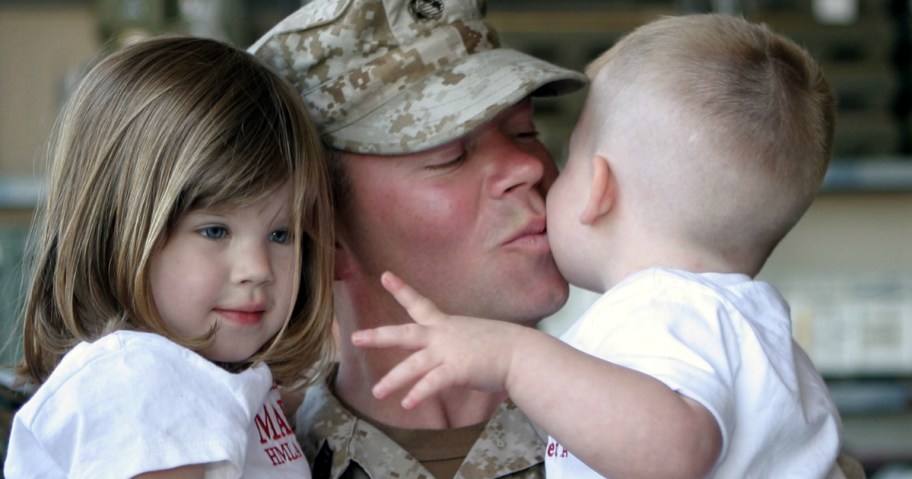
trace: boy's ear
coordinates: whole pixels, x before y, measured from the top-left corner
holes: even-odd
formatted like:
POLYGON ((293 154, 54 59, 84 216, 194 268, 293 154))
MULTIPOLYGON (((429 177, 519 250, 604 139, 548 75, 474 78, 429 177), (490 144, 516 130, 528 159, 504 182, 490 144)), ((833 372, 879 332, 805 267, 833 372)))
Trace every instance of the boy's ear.
POLYGON ((587 204, 579 219, 582 224, 591 225, 599 218, 606 214, 612 208, 616 193, 615 184, 609 164, 606 158, 597 155, 592 158, 592 172, 593 172, 587 204))

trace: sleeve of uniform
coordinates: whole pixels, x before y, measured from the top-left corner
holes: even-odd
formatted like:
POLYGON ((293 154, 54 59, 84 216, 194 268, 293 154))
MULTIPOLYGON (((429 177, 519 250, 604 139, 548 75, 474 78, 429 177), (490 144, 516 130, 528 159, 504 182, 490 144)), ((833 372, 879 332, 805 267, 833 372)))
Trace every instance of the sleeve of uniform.
POLYGON ((207 477, 239 477, 245 458, 248 426, 272 381, 266 367, 256 368, 236 374, 226 372, 196 354, 162 338, 150 341, 134 336, 107 337, 92 345, 93 354, 68 356, 55 373, 60 380, 47 383, 26 406, 15 427, 22 439, 14 445, 25 449, 18 454, 33 457, 46 456, 69 478, 131 477, 139 473, 192 464, 210 464, 207 477))

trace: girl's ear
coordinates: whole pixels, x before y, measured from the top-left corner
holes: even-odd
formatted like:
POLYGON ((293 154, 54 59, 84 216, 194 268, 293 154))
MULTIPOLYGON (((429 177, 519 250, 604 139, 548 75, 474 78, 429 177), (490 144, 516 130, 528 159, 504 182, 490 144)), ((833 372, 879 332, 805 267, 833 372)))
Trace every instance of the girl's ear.
POLYGON ((591 225, 597 220, 608 212, 612 208, 616 194, 616 187, 612 173, 607 159, 601 156, 595 155, 592 160, 592 171, 593 173, 587 205, 581 215, 579 220, 582 224, 591 225))

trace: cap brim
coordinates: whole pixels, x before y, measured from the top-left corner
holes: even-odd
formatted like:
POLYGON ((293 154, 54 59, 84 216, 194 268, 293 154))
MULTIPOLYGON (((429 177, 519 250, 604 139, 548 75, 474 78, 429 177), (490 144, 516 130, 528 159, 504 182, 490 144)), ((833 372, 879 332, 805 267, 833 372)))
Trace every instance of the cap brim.
POLYGON ((529 95, 545 96, 566 94, 583 88, 588 80, 580 73, 565 69, 514 50, 501 48, 468 55, 465 60, 426 78, 405 90, 370 113, 354 122, 331 131, 325 131, 325 140, 334 148, 355 153, 389 155, 413 153, 445 144, 471 131, 529 95))

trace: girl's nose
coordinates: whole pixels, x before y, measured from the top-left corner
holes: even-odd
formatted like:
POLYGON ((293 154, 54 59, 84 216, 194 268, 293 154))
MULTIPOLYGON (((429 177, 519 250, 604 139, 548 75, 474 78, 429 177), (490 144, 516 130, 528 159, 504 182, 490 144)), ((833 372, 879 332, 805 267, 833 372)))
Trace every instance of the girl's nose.
POLYGON ((257 242, 250 242, 238 248, 234 260, 236 265, 232 268, 233 274, 233 281, 237 283, 246 283, 259 284, 271 282, 274 278, 273 271, 268 245, 257 242))

